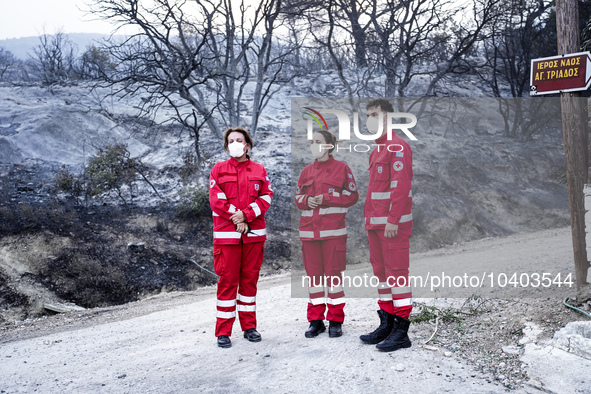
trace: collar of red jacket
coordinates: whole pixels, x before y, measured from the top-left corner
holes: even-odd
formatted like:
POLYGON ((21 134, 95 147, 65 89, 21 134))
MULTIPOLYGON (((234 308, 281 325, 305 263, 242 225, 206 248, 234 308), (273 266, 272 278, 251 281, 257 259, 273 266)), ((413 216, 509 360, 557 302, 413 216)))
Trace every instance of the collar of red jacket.
POLYGON ((387 140, 387 133, 384 133, 382 136, 375 140, 377 144, 384 144, 387 140))
POLYGON ((242 162, 239 162, 236 158, 232 157, 231 158, 229 162, 234 166, 236 167, 240 165, 246 165, 250 160, 250 158, 248 154, 246 156, 246 160, 242 162))
POLYGON ((329 154, 329 158, 325 161, 317 161, 319 160, 315 159, 315 166, 322 166, 327 165, 331 163, 335 160, 332 155, 329 154))

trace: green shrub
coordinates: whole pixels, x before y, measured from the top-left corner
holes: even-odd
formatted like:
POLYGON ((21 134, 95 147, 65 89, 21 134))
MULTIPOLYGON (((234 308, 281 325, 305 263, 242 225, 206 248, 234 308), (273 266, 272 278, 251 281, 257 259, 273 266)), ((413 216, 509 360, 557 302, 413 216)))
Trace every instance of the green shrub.
POLYGON ((55 183, 54 192, 64 192, 69 196, 67 197, 78 199, 82 194, 84 190, 84 187, 81 180, 74 174, 68 170, 68 168, 63 164, 54 177, 53 182, 55 183))
POLYGON ((177 215, 180 217, 197 217, 211 215, 211 211, 209 203, 209 194, 208 189, 200 186, 190 186, 182 188, 178 193, 180 198, 180 202, 177 206, 177 215))
POLYGON ((101 148, 97 154, 90 159, 88 164, 85 168, 86 189, 87 195, 91 198, 97 197, 115 190, 117 194, 126 204, 126 202, 122 194, 122 186, 126 184, 131 188, 134 179, 136 174, 137 161, 129 157, 130 153, 125 144, 114 144, 101 148))

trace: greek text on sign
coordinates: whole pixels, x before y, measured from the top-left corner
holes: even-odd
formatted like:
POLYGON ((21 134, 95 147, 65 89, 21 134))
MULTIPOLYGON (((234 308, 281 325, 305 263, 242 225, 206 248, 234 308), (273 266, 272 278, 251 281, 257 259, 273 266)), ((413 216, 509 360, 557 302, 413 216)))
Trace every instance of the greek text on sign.
POLYGON ((591 55, 588 51, 570 54, 536 59, 532 59, 531 64, 530 89, 530 95, 550 94, 564 92, 579 91, 588 89, 591 83, 591 55))

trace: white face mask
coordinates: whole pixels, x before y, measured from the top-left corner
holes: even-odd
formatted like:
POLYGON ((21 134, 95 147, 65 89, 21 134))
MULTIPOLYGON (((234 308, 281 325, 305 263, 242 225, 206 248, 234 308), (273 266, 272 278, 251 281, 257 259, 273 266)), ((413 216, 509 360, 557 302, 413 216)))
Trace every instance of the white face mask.
POLYGON ((237 158, 242 156, 245 152, 244 148, 245 146, 246 145, 237 141, 231 142, 233 143, 228 144, 228 149, 231 156, 232 157, 237 158))
POLYGON ((374 134, 380 134, 384 131, 383 130, 382 114, 380 113, 378 117, 369 117, 367 120, 367 125, 368 131, 374 134))
POLYGON ((321 145, 314 143, 310 145, 310 149, 312 154, 315 159, 318 159, 322 157, 328 151, 326 150, 321 150, 321 145))

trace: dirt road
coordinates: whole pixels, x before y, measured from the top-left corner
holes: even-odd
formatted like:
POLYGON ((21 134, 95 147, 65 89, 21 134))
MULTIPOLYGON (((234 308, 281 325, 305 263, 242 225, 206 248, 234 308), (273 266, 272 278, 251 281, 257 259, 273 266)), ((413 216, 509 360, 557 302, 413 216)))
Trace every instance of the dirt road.
MULTIPOLYGON (((237 323, 234 328, 233 348, 221 349, 216 346, 213 330, 215 321, 215 291, 211 287, 188 293, 166 295, 119 307, 70 313, 20 324, 3 332, 0 347, 0 392, 140 392, 144 393, 180 392, 375 392, 387 389, 392 392, 408 392, 413 386, 426 393, 453 392, 489 393, 506 391, 505 387, 455 355, 424 349, 419 346, 430 334, 430 327, 411 328, 413 347, 392 353, 381 353, 371 346, 361 344, 357 336, 373 328, 376 321, 375 301, 371 299, 351 299, 346 306, 347 317, 343 337, 332 339, 325 334, 313 339, 306 339, 303 334, 308 325, 305 318, 306 299, 290 298, 289 275, 262 279, 258 298, 259 330, 263 337, 262 343, 250 343, 243 339, 237 323)), ((539 248, 540 237, 529 234, 515 236, 513 244, 521 250, 529 248, 533 258, 537 258, 536 250, 545 255, 555 250, 557 259, 568 259, 563 245, 568 239, 568 229, 554 230, 557 236, 548 238, 556 242, 556 248, 539 248)), ((507 248, 507 240, 492 239, 478 248, 507 248)), ((533 388, 524 385, 518 392, 536 392, 533 388)), ((449 250, 440 250, 440 256, 450 255, 449 250)), ((570 376, 561 376, 563 382, 570 376)))

